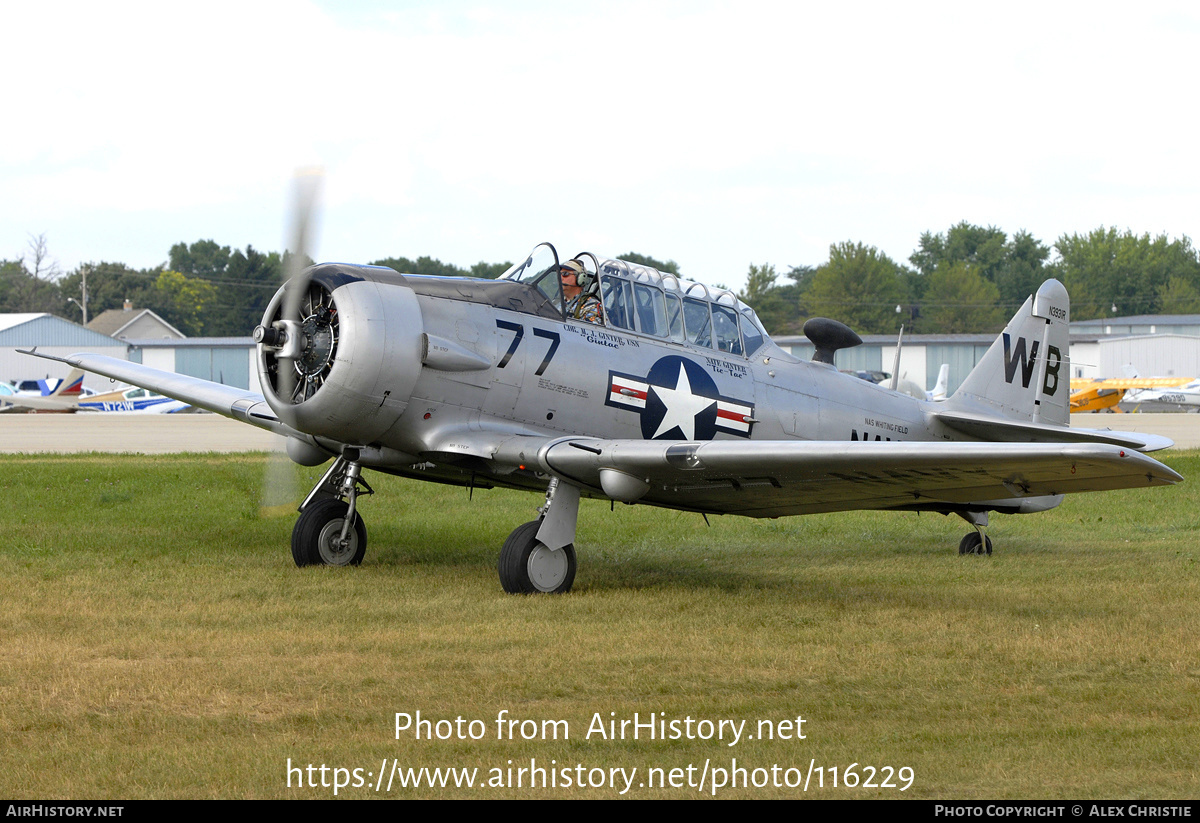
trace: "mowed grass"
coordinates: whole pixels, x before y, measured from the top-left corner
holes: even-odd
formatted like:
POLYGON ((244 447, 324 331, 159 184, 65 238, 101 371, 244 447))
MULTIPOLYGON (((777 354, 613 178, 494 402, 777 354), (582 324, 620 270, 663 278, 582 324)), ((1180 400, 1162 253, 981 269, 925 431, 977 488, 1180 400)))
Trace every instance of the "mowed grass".
MULTIPOLYGON (((1175 488, 1076 496, 1051 513, 992 518, 993 557, 958 557, 965 522, 935 515, 855 513, 763 521, 693 515, 584 500, 577 543, 579 570, 573 593, 558 598, 504 595, 494 572, 498 548, 513 527, 534 517, 539 495, 465 490, 368 475, 378 493, 361 504, 370 535, 366 562, 353 569, 295 568, 288 549, 293 517, 259 515, 265 456, 4 456, 0 460, 0 796, 23 798, 330 797, 333 788, 288 787, 287 764, 363 769, 370 785, 340 789, 338 797, 616 797, 606 788, 454 788, 373 790, 380 766, 478 767, 478 782, 523 766, 639 769, 628 797, 709 797, 712 787, 646 787, 647 769, 712 768, 779 769, 780 780, 826 767, 824 789, 811 777, 810 797, 1027 798, 1193 798, 1200 795, 1200 454, 1177 451, 1164 460, 1189 479, 1175 488), (757 722, 804 718, 804 740, 618 740, 586 735, 594 717, 632 720, 634 712, 667 720, 743 720, 757 739, 757 722), (396 740, 393 715, 418 711, 427 719, 481 719, 487 731, 481 740, 396 740), (868 767, 914 770, 910 789, 832 786, 828 768, 852 766, 861 782, 868 767), (496 716, 567 723, 570 739, 497 740, 496 716)), ((718 797, 804 796, 799 788, 739 785, 718 797)))

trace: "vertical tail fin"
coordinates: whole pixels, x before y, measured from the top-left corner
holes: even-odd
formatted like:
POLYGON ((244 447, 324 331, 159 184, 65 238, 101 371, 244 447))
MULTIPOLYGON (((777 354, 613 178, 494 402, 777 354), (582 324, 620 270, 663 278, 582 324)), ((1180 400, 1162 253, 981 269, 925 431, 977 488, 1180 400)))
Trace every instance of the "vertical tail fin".
POLYGON ((84 374, 82 370, 75 368, 69 373, 67 377, 60 381, 56 388, 47 396, 71 399, 71 398, 78 399, 82 392, 82 385, 84 374))
POLYGON ((1069 425, 1069 298, 1065 288, 1058 280, 1047 281, 1028 299, 947 403, 948 409, 976 412, 1048 424, 1069 425))
POLYGON ((940 366, 937 380, 934 387, 930 393, 929 400, 939 401, 943 401, 947 398, 949 377, 949 363, 944 363, 940 366))

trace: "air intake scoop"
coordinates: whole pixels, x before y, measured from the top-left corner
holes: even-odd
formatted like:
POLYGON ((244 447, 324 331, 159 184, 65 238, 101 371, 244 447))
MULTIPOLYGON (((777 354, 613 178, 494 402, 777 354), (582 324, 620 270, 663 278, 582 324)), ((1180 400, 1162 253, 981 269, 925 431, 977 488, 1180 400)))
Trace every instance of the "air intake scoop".
POLYGON ((807 320, 803 327, 803 333, 815 346, 814 361, 833 365, 835 352, 840 349, 861 345, 862 340, 852 329, 838 321, 821 317, 815 317, 807 320))

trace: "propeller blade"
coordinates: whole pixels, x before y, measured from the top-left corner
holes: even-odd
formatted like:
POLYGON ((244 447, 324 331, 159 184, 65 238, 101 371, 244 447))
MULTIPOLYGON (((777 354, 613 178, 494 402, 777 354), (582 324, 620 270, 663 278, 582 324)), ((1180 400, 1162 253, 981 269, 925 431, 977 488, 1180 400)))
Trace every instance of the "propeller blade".
POLYGON ((268 455, 260 498, 260 517, 268 517, 294 515, 303 493, 296 475, 297 467, 292 463, 285 450, 285 438, 278 437, 279 442, 268 455))
MULTIPOLYGON (((307 272, 311 262, 310 245, 324 173, 318 168, 299 169, 293 178, 289 236, 283 267, 284 290, 279 323, 290 341, 277 356, 277 395, 284 401, 278 411, 283 422, 294 426, 294 418, 288 411, 290 404, 286 401, 293 396, 297 388, 296 358, 302 350, 300 325, 304 319, 305 300, 310 282, 307 272)), ((279 436, 277 445, 268 456, 260 502, 260 515, 266 517, 294 511, 302 493, 296 477, 297 468, 286 452, 286 438, 279 436)))
POLYGON ((291 398, 296 390, 297 376, 294 362, 300 351, 300 324, 304 319, 304 303, 308 290, 310 279, 306 274, 310 265, 309 244, 312 223, 315 217, 319 195, 324 174, 319 168, 299 169, 293 180, 290 238, 284 264, 284 293, 280 317, 290 341, 278 357, 278 393, 281 399, 291 398))

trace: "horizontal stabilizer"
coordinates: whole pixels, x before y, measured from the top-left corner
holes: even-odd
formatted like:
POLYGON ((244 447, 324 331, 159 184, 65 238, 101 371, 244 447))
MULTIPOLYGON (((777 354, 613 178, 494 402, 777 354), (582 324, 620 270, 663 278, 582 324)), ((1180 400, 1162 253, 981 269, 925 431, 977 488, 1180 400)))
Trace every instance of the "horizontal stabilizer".
POLYGON ((1033 443, 1105 443, 1146 452, 1164 449, 1173 445, 1173 441, 1163 436, 1132 432, 1076 428, 1048 424, 999 419, 983 415, 960 412, 935 411, 933 417, 953 429, 966 435, 990 441, 1033 443))

